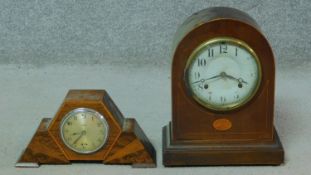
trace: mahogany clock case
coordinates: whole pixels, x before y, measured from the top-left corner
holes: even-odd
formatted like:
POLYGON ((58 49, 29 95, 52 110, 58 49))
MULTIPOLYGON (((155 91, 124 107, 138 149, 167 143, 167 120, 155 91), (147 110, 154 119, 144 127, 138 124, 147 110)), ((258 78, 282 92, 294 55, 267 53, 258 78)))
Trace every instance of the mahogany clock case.
POLYGON ((135 167, 156 167, 156 153, 154 148, 134 118, 124 118, 118 108, 105 90, 70 90, 59 109, 54 118, 44 118, 36 132, 25 150, 22 154, 16 165, 18 167, 37 167, 41 164, 69 164, 76 161, 83 162, 100 162, 106 164, 129 164, 135 167), (104 146, 96 152, 89 154, 80 154, 68 148, 61 139, 60 126, 62 120, 67 113, 73 110, 82 107, 94 110, 104 116, 109 126, 108 140, 104 146))
POLYGON ((193 15, 186 20, 178 30, 174 39, 172 71, 172 122, 163 128, 163 165, 168 166, 209 165, 263 164, 279 164, 283 162, 284 152, 281 144, 273 125, 274 110, 275 64, 272 49, 255 21, 245 13, 235 9, 222 7, 216 7, 203 10, 193 15), (185 70, 188 59, 193 51, 203 43, 216 37, 224 37, 235 38, 248 44, 254 51, 257 55, 261 66, 262 77, 260 86, 254 97, 245 105, 230 111, 216 111, 206 108, 195 101, 185 82, 185 70), (232 124, 231 128, 227 130, 217 130, 212 123, 220 119, 224 119, 232 124))

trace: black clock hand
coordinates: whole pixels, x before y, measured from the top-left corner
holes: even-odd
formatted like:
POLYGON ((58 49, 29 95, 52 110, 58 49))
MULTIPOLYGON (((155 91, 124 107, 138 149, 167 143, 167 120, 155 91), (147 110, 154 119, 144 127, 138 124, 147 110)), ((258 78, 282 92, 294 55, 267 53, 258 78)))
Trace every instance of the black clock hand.
POLYGON ((248 83, 241 78, 236 78, 232 76, 227 74, 224 72, 223 72, 221 73, 223 77, 227 77, 227 78, 235 80, 239 82, 239 83, 243 83, 247 84, 248 83))
POLYGON ((82 138, 82 136, 86 134, 86 131, 84 129, 80 134, 78 138, 72 143, 75 144, 82 138))
POLYGON ((77 134, 79 133, 76 132, 72 133, 72 135, 79 135, 77 134))
POLYGON ((241 83, 242 83, 249 84, 241 78, 240 78, 237 80, 241 83))
POLYGON ((202 83, 208 80, 214 79, 219 77, 222 75, 218 74, 220 75, 216 75, 212 77, 206 79, 202 79, 194 82, 191 84, 199 83, 197 82, 202 82, 202 83))

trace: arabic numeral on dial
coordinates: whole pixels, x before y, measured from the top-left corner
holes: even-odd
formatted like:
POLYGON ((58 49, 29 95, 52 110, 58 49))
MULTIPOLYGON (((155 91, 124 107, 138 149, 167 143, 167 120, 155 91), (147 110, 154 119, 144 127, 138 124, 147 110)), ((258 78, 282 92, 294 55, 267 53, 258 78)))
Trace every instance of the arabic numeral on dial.
POLYGON ((208 57, 214 57, 214 50, 210 48, 208 48, 208 57))
POLYGON ((237 93, 234 97, 235 99, 239 99, 239 95, 237 93))
POLYGON ((208 95, 208 100, 211 101, 212 99, 212 92, 208 92, 209 96, 208 95))
POLYGON ((224 104, 226 102, 226 98, 222 96, 220 98, 221 103, 224 104))
POLYGON ((236 46, 235 51, 235 56, 238 56, 238 48, 236 46))
POLYGON ((86 143, 81 143, 81 145, 84 149, 85 148, 89 145, 86 143))
POLYGON ((198 83, 198 88, 202 90, 203 88, 203 84, 201 82, 199 85, 198 83))
POLYGON ((198 67, 202 66, 206 66, 207 63, 205 59, 198 59, 198 67))
POLYGON ((200 79, 200 73, 199 72, 195 72, 194 75, 195 79, 198 80, 200 79))
POLYGON ((86 118, 86 114, 82 113, 81 116, 84 120, 86 118))
POLYGON ((225 53, 227 53, 227 48, 228 50, 227 44, 224 42, 223 41, 220 45, 220 54, 225 53))

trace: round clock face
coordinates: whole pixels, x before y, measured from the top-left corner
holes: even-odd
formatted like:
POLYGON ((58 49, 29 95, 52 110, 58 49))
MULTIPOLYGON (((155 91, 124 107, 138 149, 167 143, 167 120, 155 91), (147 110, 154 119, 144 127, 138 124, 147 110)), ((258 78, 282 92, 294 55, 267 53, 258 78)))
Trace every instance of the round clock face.
POLYGON ((185 72, 185 77, 187 86, 195 100, 202 105, 212 110, 223 111, 231 110, 241 106, 248 102, 255 94, 260 84, 261 78, 261 70, 259 61, 254 51, 245 43, 239 40, 231 38, 215 38, 204 43, 197 48, 191 55, 188 61, 185 72))
POLYGON ((61 137, 66 146, 72 150, 78 153, 85 154, 89 154, 98 151, 107 141, 109 129, 107 122, 103 116, 98 112, 91 109, 83 108, 77 108, 66 115, 62 121, 60 129, 61 133, 61 137))

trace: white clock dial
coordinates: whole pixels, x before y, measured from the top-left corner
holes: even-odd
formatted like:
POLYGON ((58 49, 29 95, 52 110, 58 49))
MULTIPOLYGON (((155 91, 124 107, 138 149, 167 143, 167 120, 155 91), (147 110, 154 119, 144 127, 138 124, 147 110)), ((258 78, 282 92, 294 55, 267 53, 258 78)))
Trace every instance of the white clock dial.
POLYGON ((77 153, 88 154, 95 152, 101 148, 107 141, 109 128, 107 123, 104 117, 98 112, 91 109, 83 108, 77 108, 66 115, 63 120, 61 124, 61 137, 66 146, 77 153))
POLYGON ((186 82, 195 100, 206 107, 216 110, 229 110, 241 106, 250 100, 254 95, 259 87, 261 76, 260 64, 256 55, 250 47, 245 43, 239 40, 231 38, 215 38, 203 44, 196 49, 190 57, 186 70, 186 82))

